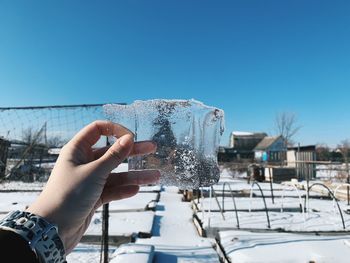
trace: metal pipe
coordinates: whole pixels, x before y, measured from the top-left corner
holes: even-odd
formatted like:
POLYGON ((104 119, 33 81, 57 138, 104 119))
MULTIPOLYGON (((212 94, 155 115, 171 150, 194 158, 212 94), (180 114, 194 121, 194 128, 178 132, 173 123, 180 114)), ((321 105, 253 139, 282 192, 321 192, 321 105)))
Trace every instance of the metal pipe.
MULTIPOLYGON (((331 190, 325 185, 321 183, 315 183, 313 184, 312 185, 308 187, 307 192, 307 196, 309 195, 309 191, 312 190, 310 189, 316 185, 322 186, 322 187, 326 188, 326 189, 329 193, 333 199, 334 201, 335 199, 341 218, 344 231, 346 229, 343 215, 339 205, 338 201, 331 190)), ((309 210, 309 206, 308 204, 308 208, 309 210)), ((309 203, 309 200, 308 201, 309 203)))
POLYGON ((211 189, 214 197, 218 206, 222 216, 224 220, 226 220, 223 212, 219 202, 216 194, 214 188, 213 190, 213 186, 211 186, 211 189))
POLYGON ((269 216, 267 207, 265 197, 261 188, 259 184, 255 181, 254 180, 251 186, 250 197, 250 201, 249 212, 251 212, 251 205, 252 193, 254 185, 257 185, 261 193, 263 200, 265 208, 265 209, 267 220, 269 230, 271 228, 269 216))
MULTIPOLYGON (((223 187, 223 193, 225 189, 226 184, 227 185, 230 191, 230 195, 231 195, 233 201, 236 218, 237 226, 238 230, 240 227, 238 213, 236 204, 232 189, 231 188, 228 182, 224 182, 223 187)), ((222 204, 224 204, 224 196, 223 194, 222 204)), ((224 212, 224 209, 223 210, 224 212)))
MULTIPOLYGON (((304 207, 302 200, 301 195, 298 189, 295 185, 290 185, 288 186, 292 186, 296 191, 298 195, 299 199, 299 203, 301 210, 301 211, 303 215, 304 223, 306 223, 306 221, 304 207)), ((283 205, 284 195, 286 188, 284 188, 282 192, 281 205, 281 212, 283 212, 283 205)))

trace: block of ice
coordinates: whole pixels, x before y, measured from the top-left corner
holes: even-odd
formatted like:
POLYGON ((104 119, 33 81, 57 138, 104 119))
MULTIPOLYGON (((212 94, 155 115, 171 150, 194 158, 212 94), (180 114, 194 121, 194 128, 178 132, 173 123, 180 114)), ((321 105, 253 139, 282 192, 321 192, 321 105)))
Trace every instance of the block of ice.
POLYGON ((219 179, 219 170, 217 160, 217 155, 220 139, 224 129, 224 114, 223 110, 205 105, 199 101, 193 100, 175 100, 156 99, 143 101, 138 100, 129 105, 108 104, 104 105, 104 112, 108 120, 121 124, 134 132, 136 141, 151 140, 157 142, 157 152, 143 157, 130 157, 128 161, 129 165, 129 170, 152 169, 158 169, 161 173, 160 184, 177 186, 181 189, 196 189, 202 186, 209 186, 215 184, 219 179))

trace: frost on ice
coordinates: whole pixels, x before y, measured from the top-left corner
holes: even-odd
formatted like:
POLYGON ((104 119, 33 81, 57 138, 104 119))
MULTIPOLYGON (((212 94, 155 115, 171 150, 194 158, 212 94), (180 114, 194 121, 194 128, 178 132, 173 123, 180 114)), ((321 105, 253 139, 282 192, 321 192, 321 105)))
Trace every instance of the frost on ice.
POLYGON ((177 186, 182 189, 196 189, 202 186, 209 186, 215 184, 219 179, 219 169, 217 161, 217 154, 220 138, 224 130, 224 112, 219 109, 207 106, 200 102, 195 100, 173 100, 155 99, 143 101, 138 100, 129 105, 108 104, 104 105, 104 112, 109 120, 123 125, 134 132, 136 141, 151 140, 157 142, 157 152, 143 157, 130 157, 128 161, 129 163, 129 170, 152 169, 158 169, 161 173, 161 184, 171 186, 177 186))

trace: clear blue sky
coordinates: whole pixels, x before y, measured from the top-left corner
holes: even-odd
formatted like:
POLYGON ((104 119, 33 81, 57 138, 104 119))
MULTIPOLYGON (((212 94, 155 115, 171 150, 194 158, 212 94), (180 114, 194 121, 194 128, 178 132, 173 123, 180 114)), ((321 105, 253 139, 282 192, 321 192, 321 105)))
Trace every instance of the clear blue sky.
POLYGON ((0 106, 18 106, 118 102, 130 103, 136 99, 167 98, 196 99, 225 110, 226 130, 221 144, 226 145, 231 130, 250 131, 263 131, 273 134, 275 115, 279 112, 294 112, 298 117, 298 124, 303 126, 295 139, 302 144, 327 143, 333 146, 350 135, 350 2, 313 0, 267 1, 172 0, 114 1, 5 1, 0 1, 0 106))

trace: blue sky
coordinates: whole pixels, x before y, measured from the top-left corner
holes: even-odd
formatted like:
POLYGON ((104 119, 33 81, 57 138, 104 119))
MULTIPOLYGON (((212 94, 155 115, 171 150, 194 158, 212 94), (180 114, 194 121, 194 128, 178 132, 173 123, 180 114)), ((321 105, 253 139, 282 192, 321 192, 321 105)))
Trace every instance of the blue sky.
POLYGON ((284 1, 223 1, 193 0, 107 1, 14 1, 0 1, 0 106, 20 106, 120 102, 130 103, 137 99, 166 98, 196 99, 225 111, 226 131, 221 141, 224 146, 231 130, 250 131, 264 131, 274 135, 274 119, 278 112, 294 112, 298 117, 298 123, 302 128, 294 139, 302 144, 325 143, 335 145, 350 136, 350 1, 302 1, 298 0, 284 1))

